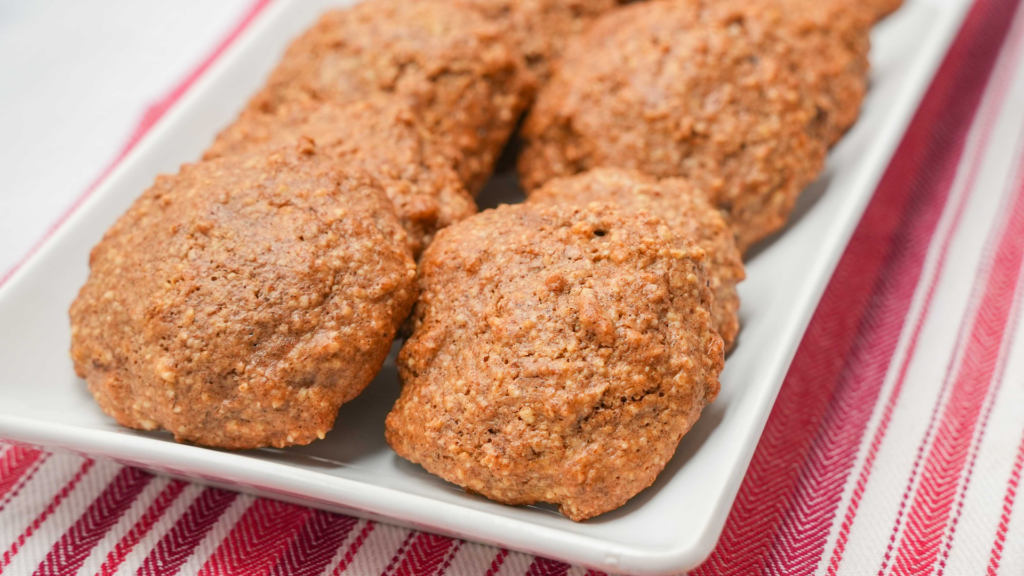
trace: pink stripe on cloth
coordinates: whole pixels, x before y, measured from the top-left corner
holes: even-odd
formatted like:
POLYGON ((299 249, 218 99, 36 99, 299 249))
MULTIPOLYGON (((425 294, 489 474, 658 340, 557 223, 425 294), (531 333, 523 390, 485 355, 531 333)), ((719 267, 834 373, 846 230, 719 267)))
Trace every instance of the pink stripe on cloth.
MULTIPOLYGON (((858 477, 829 562, 828 575, 835 574, 842 559, 852 526, 872 472, 878 452, 887 433, 896 404, 900 398, 913 354, 908 352, 901 363, 896 383, 886 402, 880 423, 871 441, 864 464, 858 477)), ((931 302, 948 253, 953 234, 975 185, 982 160, 986 151, 1008 87, 1005 77, 995 78, 994 100, 982 121, 980 142, 976 148, 975 155, 970 161, 965 187, 967 191, 960 200, 952 228, 942 243, 938 268, 933 275, 927 292, 926 303, 931 302)), ((965 50, 955 44, 954 48, 962 51, 969 62, 974 61, 967 69, 986 73, 986 64, 991 60, 992 48, 1004 39, 995 34, 987 37, 988 44, 973 43, 973 48, 979 51, 972 60, 965 50)), ((962 38, 967 37, 968 30, 1006 19, 1012 23, 1012 11, 1009 15, 1004 11, 1017 5, 1004 3, 995 7, 1005 9, 992 11, 985 19, 980 19, 982 4, 975 5, 975 10, 968 18, 962 38)), ((962 104, 969 105, 982 100, 982 94, 975 90, 968 95, 955 91, 956 96, 962 104)), ((921 313, 915 325, 911 342, 911 352, 915 348, 927 315, 921 313)), ((940 75, 932 86, 938 86, 940 80, 947 80, 944 89, 947 93, 954 93, 954 88, 963 85, 940 75)), ((945 178, 948 182, 952 182, 953 175, 951 170, 957 166, 955 162, 942 165, 947 168, 945 178)), ((1018 46, 1012 46, 1008 49, 1014 54, 1014 61, 1020 56, 1018 46)), ((827 532, 819 531, 818 537, 823 547, 827 532)), ((967 85, 979 88, 987 83, 976 81, 967 85)), ((991 66, 986 75, 991 76, 991 66)), ((992 57, 991 62, 994 67, 995 61, 992 57)))
POLYGON ((129 553, 141 539, 145 537, 167 509, 177 498, 188 484, 174 479, 161 492, 143 515, 129 531, 115 546, 108 555, 101 567, 98 574, 102 576, 110 576, 115 573, 129 553))
POLYGON ((526 576, 565 576, 568 572, 571 566, 565 563, 540 557, 536 557, 534 561, 526 572, 526 576))
POLYGON ((980 307, 970 333, 967 351, 940 422, 936 439, 928 453, 919 486, 907 517, 907 527, 901 540, 893 567, 893 574, 901 576, 931 572, 935 567, 953 506, 984 401, 998 376, 1001 354, 1005 350, 1004 337, 1012 320, 1010 311, 1014 304, 1024 253, 1024 179, 1018 184, 1007 227, 1000 235, 997 251, 986 282, 980 307))
MULTIPOLYGON (((924 266, 926 254, 944 210, 966 137, 1005 35, 997 31, 978 42, 976 31, 1012 16, 1016 3, 982 0, 972 10, 966 26, 940 68, 835 273, 795 357, 717 547, 697 574, 745 574, 754 572, 809 573, 818 567, 844 486, 891 360, 924 266)), ((841 537, 833 563, 838 565, 845 539, 841 537)))
POLYGON ((150 474, 137 469, 124 467, 75 523, 61 537, 35 571, 36 576, 55 574, 74 574, 83 564, 91 551, 104 535, 119 519, 153 478, 150 474))
POLYGON ((236 498, 236 493, 217 489, 207 488, 196 499, 185 513, 149 554, 137 572, 137 576, 169 576, 176 573, 193 552, 208 532, 236 498))
POLYGON ((314 511, 290 544, 270 573, 274 576, 314 576, 322 573, 358 522, 356 518, 320 511, 314 511))
POLYGON ((267 574, 285 551, 293 538, 312 513, 312 509, 267 499, 257 499, 245 512, 200 571, 198 576, 224 576, 241 573, 255 575, 267 574))
POLYGON ((332 576, 338 576, 344 573, 362 547, 370 533, 374 530, 375 522, 368 521, 363 528, 332 572, 332 576))
POLYGON ((41 461, 44 457, 41 451, 19 446, 13 446, 0 457, 0 505, 4 504, 15 491, 21 480, 27 476, 37 462, 41 461))
POLYGON ((440 567, 436 572, 434 576, 444 576, 450 568, 453 561, 465 542, 462 540, 454 540, 454 545, 450 547, 449 551, 440 567))
MULTIPOLYGON (((962 485, 957 495, 955 512, 950 523, 950 528, 940 557, 937 562, 936 576, 943 576, 953 548, 957 527, 963 515, 966 497, 991 417, 996 404, 996 399, 1003 384, 1010 346, 1012 346, 1015 332, 1020 321, 1021 285, 1019 278, 1014 301, 1008 315, 1008 324, 1005 329, 1005 336, 994 373, 991 391, 985 401, 986 407, 980 423, 978 434, 968 453, 968 462, 962 485)), ((1024 193, 1024 171, 1018 171, 1018 195, 1024 193)), ((1024 134, 1022 134, 1018 152, 1024 152, 1024 134)))
MULTIPOLYGON (((862 471, 855 490, 853 502, 841 532, 836 554, 841 555, 850 527, 857 511, 857 504, 865 489, 872 470, 875 458, 886 433, 901 390, 909 358, 903 367, 897 387, 887 403, 881 424, 872 442, 865 467, 862 471)), ((879 574, 884 573, 891 558, 902 522, 920 466, 924 459, 927 442, 931 439, 933 430, 937 423, 941 401, 945 397, 952 375, 947 373, 947 378, 943 380, 941 389, 913 463, 912 470, 897 511, 897 518, 893 527, 888 548, 885 552, 879 574)), ((1020 38, 1011 36, 1006 49, 1010 53, 1010 57, 1001 77, 995 79, 995 102, 990 108, 982 130, 984 141, 989 139, 1007 90, 1013 72, 1020 60, 1020 38)), ((977 152, 978 158, 973 161, 968 176, 968 186, 973 186, 977 178, 982 154, 988 150, 980 146, 977 152)), ((950 357, 948 369, 951 373, 954 364, 961 355, 965 335, 962 327, 957 338, 954 354, 950 357)), ((1010 14, 1006 22, 1012 22, 1013 18, 1010 14)), ((839 556, 833 555, 833 564, 839 556)), ((944 253, 949 246, 943 246, 944 253)))
POLYGON ((1016 456, 1010 477, 1007 482, 1002 509, 994 541, 992 545, 987 571, 987 576, 997 576, 1005 545, 1012 513, 1020 483, 1022 469, 1024 469, 1024 438, 1022 438, 1017 450, 1016 456))
POLYGON ((3 571, 10 564, 14 557, 25 543, 53 513, 74 489, 94 465, 94 461, 86 459, 76 473, 56 495, 48 505, 35 519, 0 558, 0 575, 3 571))
POLYGON ((484 576, 494 576, 500 569, 505 559, 509 554, 508 550, 500 549, 490 565, 484 576))
POLYGON ((456 545, 456 541, 447 537, 422 532, 414 533, 415 537, 405 554, 401 562, 393 572, 394 576, 418 576, 435 574, 450 552, 456 545))
POLYGON ((391 560, 382 573, 382 576, 390 575, 404 556, 407 550, 417 533, 414 531, 410 531, 406 536, 404 540, 395 553, 391 560))

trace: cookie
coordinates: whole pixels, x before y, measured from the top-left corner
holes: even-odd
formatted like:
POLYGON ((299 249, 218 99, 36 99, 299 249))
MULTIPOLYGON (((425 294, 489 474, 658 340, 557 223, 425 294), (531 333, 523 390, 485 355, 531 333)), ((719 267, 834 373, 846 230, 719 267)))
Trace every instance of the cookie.
POLYGON ((868 56, 870 45, 869 31, 874 19, 874 12, 848 0, 719 0, 715 5, 717 10, 734 11, 738 18, 753 9, 769 11, 762 18, 781 23, 775 32, 802 54, 800 60, 791 60, 792 72, 802 78, 816 104, 817 114, 812 124, 812 131, 828 145, 834 144, 857 120, 867 88, 869 67, 868 56))
POLYGON ((735 286, 746 277, 741 257, 734 238, 720 211, 710 204, 703 193, 682 179, 666 179, 660 181, 635 171, 611 168, 598 168, 575 176, 555 179, 530 193, 529 204, 586 206, 593 202, 611 203, 628 212, 646 211, 663 220, 682 243, 687 239, 694 241, 707 253, 706 269, 709 286, 714 296, 712 310, 715 327, 723 339, 726 349, 731 349, 739 330, 738 310, 740 302, 735 286))
POLYGON ((568 39, 582 32, 599 16, 614 9, 618 4, 618 0, 456 0, 460 4, 477 11, 487 19, 500 25, 506 38, 522 54, 528 67, 541 82, 546 82, 568 39))
MULTIPOLYGON (((876 21, 884 18, 902 6, 905 0, 868 0, 864 3, 872 12, 873 16, 876 21)), ((854 0, 845 0, 849 2, 854 2, 854 0)))
POLYGON ((400 352, 398 366, 404 389, 386 421, 386 439, 399 455, 472 492, 506 504, 554 503, 567 516, 577 522, 619 507, 655 480, 703 409, 718 394, 724 344, 714 328, 702 248, 687 240, 676 240, 668 226, 646 212, 630 214, 597 202, 586 207, 519 204, 488 210, 441 231, 420 260, 420 296, 413 314, 414 332, 400 352))
POLYGON ((475 194, 483 185, 534 89, 520 54, 506 44, 497 25, 489 23, 474 11, 454 7, 445 0, 372 0, 347 9, 328 12, 292 44, 262 90, 250 105, 270 114, 286 103, 351 103, 387 93, 403 99, 427 128, 454 146, 458 152, 456 168, 467 189, 475 194))
POLYGON ((419 122, 408 105, 396 99, 378 98, 342 106, 326 103, 313 107, 300 104, 283 104, 271 113, 248 107, 234 123, 222 132, 204 156, 208 159, 249 152, 296 143, 301 137, 313 140, 319 149, 342 165, 358 166, 377 179, 394 205, 397 214, 408 235, 415 257, 430 243, 436 231, 475 213, 477 208, 472 197, 464 188, 452 165, 453 151, 419 122))
POLYGON ((518 163, 521 180, 529 190, 555 177, 571 175, 596 167, 632 168, 656 177, 683 177, 704 191, 727 214, 741 250, 782 227, 801 191, 821 170, 828 145, 812 131, 818 107, 802 77, 794 72, 802 52, 777 31, 784 25, 766 10, 752 10, 741 19, 734 12, 706 7, 697 0, 637 2, 598 19, 585 33, 571 40, 551 81, 541 90, 522 130, 526 144, 518 163))
POLYGON ((125 426, 145 430, 167 429, 180 441, 232 449, 308 444, 331 429, 339 406, 359 394, 381 368, 396 331, 416 299, 415 265, 393 208, 376 181, 358 169, 345 169, 307 143, 273 153, 233 156, 183 166, 178 174, 160 177, 107 232, 90 256, 90 275, 70 309, 73 366, 103 410, 125 426))

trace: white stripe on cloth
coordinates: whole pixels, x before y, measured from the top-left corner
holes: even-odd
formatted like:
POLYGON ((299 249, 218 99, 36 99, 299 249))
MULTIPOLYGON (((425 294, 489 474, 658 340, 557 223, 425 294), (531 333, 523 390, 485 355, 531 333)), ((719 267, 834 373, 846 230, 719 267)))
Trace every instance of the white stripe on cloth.
POLYGON ((18 540, 17 539, 50 503, 58 492, 71 480, 80 469, 85 459, 69 456, 50 456, 38 469, 31 482, 27 483, 6 505, 0 515, 0 557, 18 540))
POLYGON ((399 564, 401 558, 396 559, 392 566, 392 561, 410 534, 410 530, 385 524, 375 523, 373 529, 342 573, 351 575, 378 574, 384 575, 386 569, 390 566, 392 570, 399 564))
MULTIPOLYGON (((1018 290, 1015 311, 1016 324, 1012 333, 1007 334, 1008 349, 1005 356, 1006 362, 1001 385, 995 396, 975 460, 969 483, 962 501, 954 513, 959 512, 948 552, 943 573, 952 576, 960 574, 982 574, 987 569, 991 550, 1001 517, 1007 485, 1012 473, 1019 444, 1024 433, 1024 339, 1021 328, 1021 294, 1024 290, 1024 270, 1018 282, 1018 290)), ((1024 566, 1018 563, 1024 559, 1017 556, 1010 562, 1005 560, 1001 563, 1000 574, 1024 574, 1024 566)))
MULTIPOLYGON (((1014 201, 1019 187, 1018 170, 1021 154, 1024 150, 1024 114, 1017 114, 1017 107, 1012 104, 1021 95, 1013 92, 1006 101, 1006 106, 1001 112, 998 124, 1002 131, 997 131, 994 137, 1000 145, 994 147, 986 159, 990 164, 984 168, 984 178, 979 180, 978 187, 987 193, 979 196, 999 201, 990 219, 976 222, 965 230, 964 236, 975 235, 958 241, 959 246, 980 236, 987 236, 985 252, 975 259, 982 262, 975 282, 973 298, 979 298, 987 288, 986 284, 993 273, 997 272, 992 261, 1006 231, 1007 217, 1014 201)), ((983 320, 982 316, 993 312, 983 310, 966 316, 957 331, 963 339, 971 338, 975 323, 983 320)), ((968 472, 966 467, 957 470, 954 487, 959 494, 968 472)), ((978 383, 985 387, 985 401, 989 401, 997 382, 978 383)), ((907 517, 900 516, 897 543, 907 528, 907 517)), ((940 535, 943 539, 948 535, 953 515, 951 510, 940 535)), ((962 430, 974 440, 980 429, 976 422, 972 429, 962 430)), ((1004 79, 1011 78, 1017 70, 1016 66, 1003 71, 1004 79)), ((959 373, 962 367, 958 365, 948 374, 950 378, 962 377, 959 373)), ((913 478, 913 497, 919 490, 920 478, 913 478)), ((999 353, 1004 355, 1005 333, 1003 341, 992 343, 999 345, 999 353)), ((945 414, 946 406, 940 406, 935 414, 945 414)), ((1020 47, 1018 42, 1016 54, 1019 62, 1020 47)), ((891 569, 893 559, 889 559, 889 564, 885 567, 891 569)), ((1023 13, 1019 13, 1017 23, 1021 22, 1023 13)), ((973 442, 967 450, 973 451, 973 442)), ((908 506, 914 498, 908 498, 908 506)), ((992 378, 999 378, 997 372, 992 378)))
POLYGON ((500 551, 496 548, 473 543, 465 542, 460 547, 453 558, 449 567, 445 574, 451 576, 466 576, 471 575, 484 576, 500 551))
POLYGON ((132 529, 162 491, 166 488, 170 481, 163 478, 153 478, 139 494, 117 522, 103 536, 91 550, 89 555, 77 572, 76 576, 89 576, 95 574, 99 571, 109 554, 123 537, 132 529))
MULTIPOLYGON (((1024 513, 1016 509, 1022 496, 1019 492, 1021 468, 1024 464, 1024 435, 1021 436, 1016 457, 1015 469, 1006 477, 998 530, 1003 527, 1004 520, 1006 529, 1001 535, 997 532, 993 534, 993 541, 988 553, 990 574, 1024 574, 1024 513)), ((1013 392, 1019 394, 1024 385, 1020 380, 1010 381, 1013 392)), ((1022 421, 1018 412, 1015 416, 1018 422, 1022 421)))
POLYGON ((509 552, 499 570, 494 576, 523 576, 533 563, 536 558, 530 555, 516 552, 509 552))
POLYGON ((17 494, 9 494, 0 511, 0 558, 23 531, 48 504, 52 498, 80 468, 82 460, 78 459, 50 456, 41 461, 37 461, 32 468, 24 474, 32 476, 32 480, 27 483, 23 477, 15 488, 17 494))
MULTIPOLYGON (((826 574, 839 527, 850 505, 853 489, 865 464, 866 452, 879 427, 882 411, 893 392, 899 367, 907 349, 908 331, 921 313, 930 280, 935 274, 942 242, 948 233, 963 194, 970 195, 951 245, 916 349, 919 353, 911 359, 900 396, 877 456, 849 536, 839 574, 876 573, 892 537, 892 529, 934 410, 945 402, 938 397, 958 341, 967 337, 959 333, 970 326, 959 326, 965 315, 971 315, 968 308, 986 240, 985 232, 997 215, 1001 196, 991 190, 1003 191, 1010 172, 1012 148, 1007 153, 1000 144, 1021 133, 1020 123, 1004 121, 1004 114, 1013 98, 996 99, 990 84, 972 128, 942 220, 930 247, 927 261, 900 345, 862 441, 853 471, 849 476, 824 555, 826 561, 819 564, 817 574, 826 574), (992 115, 996 118, 990 140, 982 139, 985 118, 992 115), (979 162, 976 181, 967 189, 973 162, 979 162), (998 102, 1004 105, 998 109, 992 109, 998 102)), ((1005 52, 992 78, 1011 72, 1005 52)), ((931 440, 925 440, 924 455, 931 440)))
POLYGON ((256 500, 253 496, 245 494, 239 494, 224 511, 179 569, 179 574, 197 574, 209 558, 231 531, 245 512, 256 500))
MULTIPOLYGON (((11 562, 4 570, 5 574, 29 575, 36 569, 54 545, 103 491, 120 470, 121 466, 111 462, 98 461, 84 474, 74 487, 60 503, 23 543, 11 562)), ((76 474, 86 459, 71 456, 76 474)), ((41 502, 40 513, 53 501, 52 497, 41 502)), ((27 519, 30 524, 35 521, 37 515, 27 519)), ((57 491, 65 487, 61 486, 57 491)))
POLYGON ((334 573, 335 568, 344 560, 349 551, 366 527, 368 521, 364 519, 360 519, 352 528, 346 536, 344 540, 338 547, 330 561, 329 560, 321 574, 323 576, 328 576, 334 573))
POLYGON ((205 487, 194 484, 188 484, 149 531, 128 554, 115 572, 115 576, 130 576, 136 573, 147 557, 160 541, 173 527, 203 491, 205 487))

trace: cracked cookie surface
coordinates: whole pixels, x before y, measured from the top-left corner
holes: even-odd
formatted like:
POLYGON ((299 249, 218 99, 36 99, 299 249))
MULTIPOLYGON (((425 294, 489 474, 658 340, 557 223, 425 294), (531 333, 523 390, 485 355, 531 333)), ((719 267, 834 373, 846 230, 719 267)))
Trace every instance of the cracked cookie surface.
POLYGON ((249 105, 271 113, 286 102, 347 104, 383 94, 403 99, 428 129, 452 143, 458 152, 453 161, 467 189, 474 194, 482 187, 521 113, 533 94, 534 85, 518 52, 507 44, 498 25, 489 22, 472 10, 456 7, 445 0, 373 0, 347 9, 331 11, 293 42, 261 91, 249 105))
POLYGON ((90 275, 70 309, 73 364, 103 410, 125 426, 147 430, 165 428, 180 441, 233 449, 306 444, 330 431, 339 406, 359 394, 381 368, 395 333, 415 299, 415 265, 390 202, 374 180, 359 170, 343 169, 308 143, 276 152, 237 156, 184 165, 178 174, 161 176, 107 232, 90 256, 90 275))
POLYGON ((568 518, 579 521, 619 507, 655 480, 703 409, 718 393, 724 346, 713 325, 702 249, 690 241, 677 242, 666 224, 645 212, 630 215, 604 203, 583 207, 517 205, 488 210, 442 231, 420 260, 420 296, 413 313, 414 332, 401 351, 398 364, 404 388, 386 422, 386 439, 399 455, 468 490, 507 504, 555 503, 568 518))
POLYGON ((344 106, 324 103, 314 107, 293 103, 283 104, 270 113, 253 107, 247 108, 233 124, 220 133, 204 157, 209 159, 293 144, 303 137, 314 141, 318 149, 341 164, 359 166, 378 180, 395 207, 396 213, 407 232, 414 255, 418 255, 438 230, 475 213, 476 205, 471 195, 466 191, 452 165, 453 150, 418 121, 412 109, 396 98, 377 98, 344 106))
POLYGON ((741 250, 783 226, 801 191, 821 170, 828 145, 813 130, 818 108, 805 79, 797 72, 803 51, 778 31, 785 30, 779 12, 749 8, 738 13, 734 2, 706 3, 699 0, 678 0, 634 3, 598 19, 585 33, 571 40, 551 81, 541 90, 522 130, 526 145, 517 163, 524 188, 533 189, 550 179, 604 166, 635 169, 656 177, 684 177, 706 192, 717 206, 727 212, 741 250))
POLYGON ((552 205, 568 204, 585 206, 593 202, 612 203, 624 210, 631 212, 646 210, 666 223, 680 240, 689 238, 704 249, 707 255, 706 269, 709 286, 714 296, 713 310, 714 324, 729 351, 739 331, 738 311, 740 303, 735 286, 745 278, 742 256, 736 246, 734 237, 719 210, 710 204, 703 192, 694 188, 686 181, 678 178, 658 180, 635 171, 611 168, 599 168, 574 176, 552 180, 530 194, 528 203, 552 205))
POLYGON ((618 6, 620 0, 455 0, 460 4, 477 11, 490 21, 500 25, 506 38, 522 55, 528 67, 542 83, 550 78, 552 69, 562 52, 568 39, 582 32, 599 16, 612 10, 618 6))

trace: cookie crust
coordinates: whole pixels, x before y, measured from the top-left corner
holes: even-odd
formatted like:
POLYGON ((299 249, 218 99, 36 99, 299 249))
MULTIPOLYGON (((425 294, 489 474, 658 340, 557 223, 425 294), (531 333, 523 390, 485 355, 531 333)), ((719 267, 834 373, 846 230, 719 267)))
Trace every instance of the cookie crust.
POLYGON ((403 390, 386 422, 386 438, 399 455, 468 490, 506 504, 555 503, 568 518, 580 521, 619 507, 654 481, 707 403, 715 400, 724 347, 713 325, 703 264, 705 252, 690 241, 677 244, 667 225, 647 213, 627 214, 611 206, 595 203, 585 207, 517 205, 488 210, 442 231, 419 264, 421 293, 413 315, 415 330, 398 357, 403 390))
POLYGON ((742 256, 736 246, 734 238, 720 211, 710 204, 703 192, 695 188, 683 179, 666 179, 660 181, 635 171, 612 168, 599 168, 571 177, 554 179, 530 194, 528 202, 532 204, 585 206, 593 202, 611 203, 628 212, 646 211, 663 220, 680 240, 691 239, 707 253, 706 271, 710 289, 715 297, 712 309, 715 327, 723 339, 726 350, 731 349, 739 330, 738 313, 740 302, 735 286, 745 278, 742 256))
POLYGON ((378 180, 395 207, 396 212, 409 237, 411 249, 416 256, 430 243, 436 231, 476 213, 476 205, 471 195, 466 191, 452 165, 454 150, 424 127, 416 118, 414 111, 405 103, 393 98, 377 98, 342 106, 326 103, 313 107, 301 104, 283 104, 270 113, 251 107, 247 108, 233 124, 220 133, 203 158, 209 159, 291 145, 303 138, 311 139, 320 150, 343 165, 359 166, 378 180))
POLYGON ((500 29, 471 10, 455 8, 446 0, 373 0, 347 9, 328 12, 311 28, 293 42, 262 91, 252 100, 252 106, 273 114, 283 103, 349 103, 388 93, 404 100, 428 129, 452 143, 457 150, 456 169, 468 190, 474 194, 480 190, 535 88, 520 55, 502 39, 500 29))
POLYGON ((415 265, 390 202, 373 179, 358 170, 343 169, 309 144, 269 154, 241 155, 183 166, 176 175, 160 177, 112 227, 90 254, 90 276, 71 307, 72 360, 102 409, 123 425, 144 430, 167 429, 180 441, 233 449, 306 444, 330 431, 339 406, 359 394, 380 369, 395 333, 415 300, 415 265))
POLYGON ((775 32, 783 26, 770 11, 751 9, 740 19, 730 5, 728 10, 694 0, 634 3, 599 19, 584 34, 570 41, 556 74, 540 93, 522 131, 527 143, 518 163, 521 180, 529 190, 553 178, 604 166, 635 169, 659 178, 684 177, 709 194, 714 204, 726 211, 741 250, 782 227, 802 189, 816 177, 823 164, 827 144, 812 131, 818 108, 801 76, 793 72, 800 59, 800 50, 775 32))
POLYGON ((478 12, 490 21, 499 25, 510 42, 522 55, 528 67, 542 84, 550 78, 554 66, 562 52, 568 39, 583 32, 596 18, 618 6, 618 0, 456 0, 461 4, 478 12))

